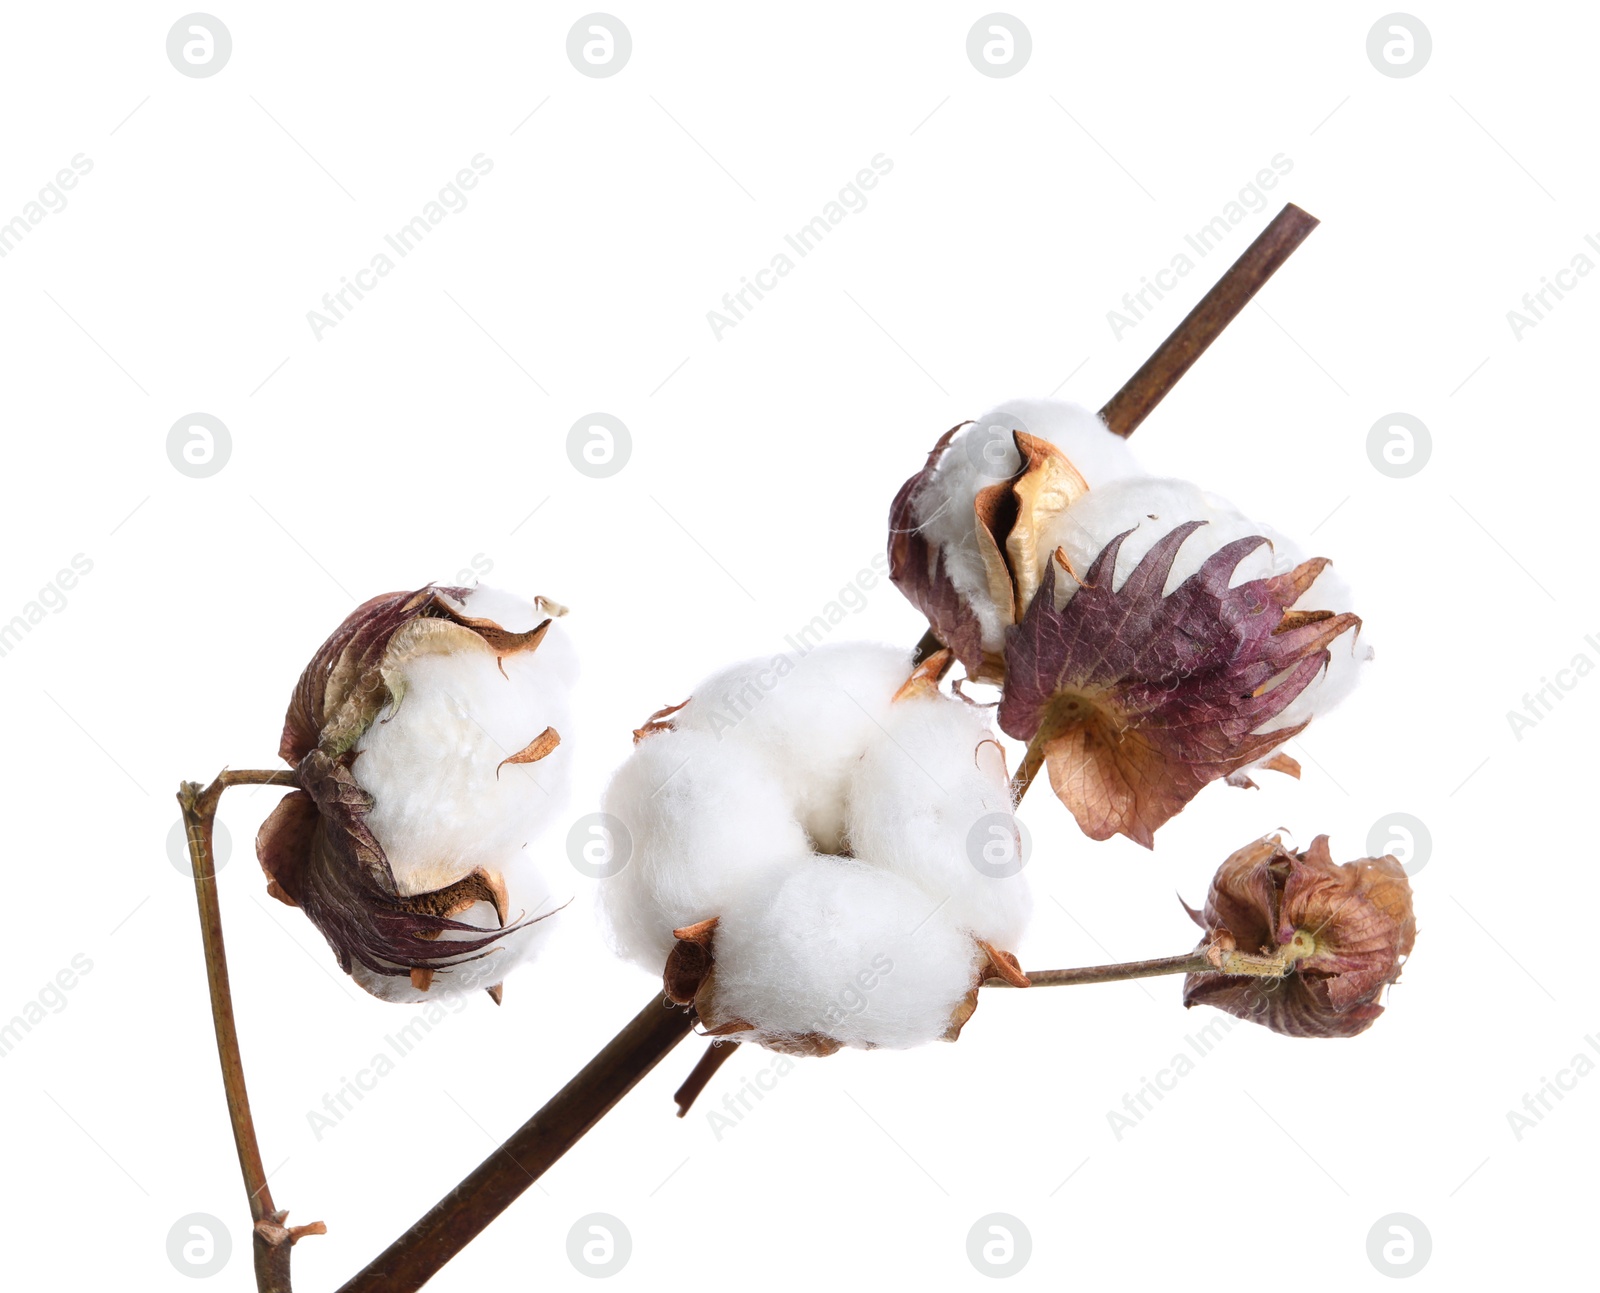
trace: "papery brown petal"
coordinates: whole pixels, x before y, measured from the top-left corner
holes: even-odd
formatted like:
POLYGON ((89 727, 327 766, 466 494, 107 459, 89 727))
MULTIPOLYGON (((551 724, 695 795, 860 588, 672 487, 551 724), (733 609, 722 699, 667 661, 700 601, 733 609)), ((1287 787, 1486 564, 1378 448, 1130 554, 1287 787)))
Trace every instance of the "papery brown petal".
POLYGON ((672 730, 674 725, 670 720, 671 716, 689 704, 689 699, 677 704, 664 706, 653 713, 641 728, 633 729, 633 739, 635 746, 646 737, 662 731, 672 730))
POLYGON ((1018 502, 1011 478, 979 489, 975 501, 975 536, 986 574, 989 596, 1004 627, 1014 624, 1018 621, 1018 594, 1016 580, 1007 557, 1006 542, 1017 516, 1018 502))
POLYGON ((939 684, 953 662, 954 652, 949 648, 940 648, 915 667, 906 682, 899 687, 893 697, 891 703, 899 702, 910 698, 936 696, 941 695, 939 684))
POLYGON ((1280 751, 1259 765, 1265 770, 1274 771, 1298 780, 1301 776, 1302 768, 1299 762, 1284 752, 1280 751))
POLYGON ((1031 986, 1031 982, 1022 971, 1018 958, 1011 952, 998 949, 985 940, 977 939, 975 942, 986 958, 987 967, 983 974, 983 978, 997 978, 1013 987, 1024 988, 1031 986))
POLYGON ((712 917, 672 931, 673 938, 705 946, 710 946, 720 918, 712 917))
POLYGON ((560 745, 560 736, 553 727, 547 727, 524 748, 501 762, 496 769, 496 778, 498 779, 499 770, 508 764, 521 765, 539 761, 546 757, 560 745))
POLYGON ((1016 594, 1014 620, 1020 621, 1037 592, 1045 562, 1039 550, 1039 540, 1059 513, 1089 490, 1088 484, 1064 452, 1048 441, 1022 432, 1012 433, 1024 467, 1011 483, 1016 503, 1016 518, 1004 542, 1016 594))
POLYGON ((979 989, 975 986, 962 998, 952 1010, 949 1023, 940 1040, 952 1042, 958 1040, 962 1030, 975 1012, 979 1003, 979 989))

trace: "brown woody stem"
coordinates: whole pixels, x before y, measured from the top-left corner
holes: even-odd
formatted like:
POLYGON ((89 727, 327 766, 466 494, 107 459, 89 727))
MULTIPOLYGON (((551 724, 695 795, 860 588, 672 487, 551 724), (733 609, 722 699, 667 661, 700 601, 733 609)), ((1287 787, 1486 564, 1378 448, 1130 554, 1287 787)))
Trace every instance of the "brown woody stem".
POLYGON ((393 1244, 343 1286, 338 1293, 414 1293, 504 1211, 590 1129, 691 1031, 695 1013, 668 1005, 659 993, 575 1076, 548 1103, 393 1244))
POLYGON ((215 815, 223 790, 240 784, 295 786, 293 774, 282 771, 223 771, 207 788, 193 782, 181 782, 178 798, 184 822, 198 907, 214 1026, 230 1120, 253 1225, 253 1253, 258 1293, 290 1293, 290 1248, 305 1233, 326 1233, 321 1222, 302 1227, 284 1227, 287 1212, 274 1207, 253 1125, 233 1009, 214 868, 213 835, 215 815))
POLYGON ((1140 368, 1099 412, 1112 432, 1127 438, 1142 422, 1320 222, 1293 203, 1287 204, 1140 368))

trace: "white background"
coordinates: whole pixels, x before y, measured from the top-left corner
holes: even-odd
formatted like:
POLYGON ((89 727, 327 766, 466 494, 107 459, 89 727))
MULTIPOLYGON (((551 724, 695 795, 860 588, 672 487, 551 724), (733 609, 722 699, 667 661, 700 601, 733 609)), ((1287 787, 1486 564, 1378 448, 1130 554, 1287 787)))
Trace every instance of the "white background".
MULTIPOLYGON (((1535 4, 1424 9, 1434 53, 1415 77, 1380 76, 1365 53, 1377 5, 1023 6, 1033 57, 1013 78, 979 76, 964 49, 980 5, 625 6, 633 57, 612 79, 579 76, 564 48, 581 6, 229 5, 232 60, 208 80, 179 76, 164 53, 177 6, 10 9, 0 50, 0 221, 14 216, 80 152, 94 168, 0 263, 6 440, 0 621, 20 611, 79 552, 94 568, 0 664, 8 735, 7 1018, 81 952, 94 969, 2 1060, 10 1286, 190 1288, 164 1253, 172 1222, 197 1211, 226 1221, 235 1256, 209 1287, 249 1288, 248 1224, 216 1068, 191 885, 166 856, 178 780, 273 762, 284 703, 304 660, 357 599, 493 562, 488 582, 565 601, 584 662, 576 815, 592 809, 635 724, 718 664, 778 648, 883 548, 889 499, 942 430, 1009 396, 1051 393, 1101 404, 1287 199, 1325 222, 1134 438, 1148 464, 1196 479, 1338 562, 1379 653, 1362 692, 1292 747, 1306 774, 1247 793, 1213 785, 1146 850, 1087 842, 1045 793, 1026 803, 1039 911, 1022 959, 1034 967, 1170 954, 1194 940, 1176 894, 1195 900, 1226 853, 1269 828, 1331 833, 1338 858, 1362 856, 1374 821, 1399 810, 1427 823, 1434 852, 1415 880, 1421 937, 1385 1017, 1357 1041, 1305 1043, 1240 1026, 1120 1142, 1106 1117, 1215 1013, 1181 1010, 1176 980, 988 996, 958 1045, 804 1062, 719 1141, 699 1108, 678 1122, 669 1097, 704 1045, 692 1038, 436 1281, 441 1289, 592 1287, 567 1261, 566 1232, 586 1212, 622 1218, 635 1250, 613 1287, 987 1287, 964 1253, 974 1220, 1006 1211, 1030 1228, 1034 1255, 1012 1286, 1384 1287, 1365 1250, 1372 1223, 1393 1211, 1422 1219, 1434 1246, 1417 1288, 1576 1276, 1590 1222, 1600 1076, 1587 1077, 1518 1141, 1506 1116, 1600 1032, 1593 982, 1593 676, 1518 741, 1505 714, 1582 651, 1595 661, 1593 362, 1600 283, 1589 277, 1519 341, 1505 315, 1599 235, 1593 9, 1535 4), (720 341, 705 316, 880 152, 894 163, 868 202, 720 341), (479 152, 494 169, 411 257, 319 341, 305 316, 479 152), (1293 172, 1192 276, 1119 341, 1105 316, 1281 152, 1293 172), (596 409, 627 423, 634 456, 612 479, 585 479, 567 461, 568 427, 596 409), (1394 410, 1422 418, 1434 440, 1425 470, 1390 480, 1368 462, 1367 431, 1394 410), (233 455, 210 479, 184 477, 166 459, 167 429, 194 410, 227 424, 233 455)), ((248 844, 276 792, 233 791, 222 812, 236 847, 219 883, 257 1125, 277 1201, 330 1230, 294 1250, 299 1288, 329 1290, 363 1265, 559 1087, 658 987, 605 952, 558 829, 543 841, 555 881, 578 897, 547 957, 449 1021, 320 1142, 306 1117, 409 1016, 355 991, 304 917, 267 899, 248 844)), ((886 583, 834 635, 912 643, 920 618, 886 583)), ((725 1067, 704 1108, 772 1062, 752 1052, 725 1067)))

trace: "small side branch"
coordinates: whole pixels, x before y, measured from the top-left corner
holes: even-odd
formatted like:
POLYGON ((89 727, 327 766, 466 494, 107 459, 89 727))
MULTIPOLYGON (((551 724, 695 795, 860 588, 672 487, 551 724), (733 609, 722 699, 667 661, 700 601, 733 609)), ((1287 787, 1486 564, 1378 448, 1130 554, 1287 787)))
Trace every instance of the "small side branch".
POLYGON ((683 1083, 674 1094, 674 1100, 678 1107, 678 1117, 682 1119, 719 1069, 733 1054, 739 1044, 726 1040, 713 1040, 683 1083))
MULTIPOLYGON (((1297 962, 1311 952, 1311 939, 1297 932, 1294 941, 1271 954, 1250 954, 1213 944, 1183 954, 1132 962, 1063 969, 1025 971, 1030 987, 1068 986, 1122 981, 1177 974, 1208 972, 1264 978, 1282 978, 1292 972, 1297 962)), ((984 987, 1013 986, 998 978, 985 980, 984 987)))
POLYGON ((241 784, 295 786, 293 774, 286 771, 224 771, 207 788, 193 782, 182 783, 177 796, 184 822, 197 899, 213 1021, 230 1121, 253 1224, 254 1263, 259 1293, 290 1293, 290 1248, 302 1235, 326 1233, 322 1223, 286 1228, 287 1211, 274 1207, 252 1119, 233 1008, 214 867, 213 836, 215 816, 223 790, 241 784))

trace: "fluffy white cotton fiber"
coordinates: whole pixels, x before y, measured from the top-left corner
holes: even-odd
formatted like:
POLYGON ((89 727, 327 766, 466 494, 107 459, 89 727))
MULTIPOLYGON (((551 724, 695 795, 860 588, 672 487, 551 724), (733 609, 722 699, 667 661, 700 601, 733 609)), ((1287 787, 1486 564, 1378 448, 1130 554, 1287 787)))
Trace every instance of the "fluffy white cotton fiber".
POLYGON ((852 853, 912 881, 944 901, 956 919, 999 947, 1013 949, 1025 929, 1032 904, 1027 886, 997 882, 992 873, 1022 861, 1003 753, 989 728, 985 710, 933 693, 904 697, 885 717, 880 737, 868 743, 855 766, 848 789, 848 840, 852 853), (993 863, 997 846, 1003 857, 998 867, 993 863))
MULTIPOLYGON (((404 663, 401 698, 377 719, 359 741, 353 775, 376 802, 367 820, 385 852, 401 894, 427 893, 457 881, 477 867, 500 869, 566 806, 570 790, 570 693, 576 672, 576 656, 558 621, 553 622, 537 649, 500 657, 480 638, 466 631, 453 636, 450 652, 415 656, 404 663), (550 726, 562 735, 563 744, 535 763, 499 766, 550 726)), ((545 617, 524 601, 507 606, 508 595, 480 588, 467 595, 466 614, 495 619, 511 632, 524 631, 545 617)))
MULTIPOLYGON (((556 619, 536 649, 500 656, 480 637, 466 630, 449 635, 449 651, 411 656, 402 664, 398 696, 359 740, 352 774, 375 801, 365 820, 385 852, 400 895, 430 894, 480 870, 505 886, 507 923, 552 912, 559 904, 539 870, 529 843, 566 808, 570 793, 570 695, 578 667, 574 649, 556 619), (536 762, 505 764, 549 727, 560 735, 560 744, 536 762)), ((405 977, 373 974, 357 961, 351 972, 364 989, 387 1000, 417 1000, 497 985, 512 967, 532 956, 555 922, 537 921, 506 935, 483 957, 438 973, 424 992, 405 977)), ((459 608, 467 617, 492 620, 509 632, 526 632, 551 615, 549 608, 482 586, 469 592, 459 608)), ((501 928, 493 904, 481 902, 451 918, 489 930, 501 928)), ((471 936, 445 931, 439 942, 471 936)))
MULTIPOLYGON (((1050 441, 1067 455, 1091 489, 1116 481, 1145 474, 1127 439, 1112 433, 1096 413, 1076 403, 1045 398, 1014 400, 990 409, 976 421, 976 430, 1000 428, 1006 433, 1018 430, 1050 441)), ((1010 459, 1013 472, 1020 463, 1013 446, 1010 459)))
POLYGON ((1022 934, 1030 904, 1020 866, 978 869, 972 848, 1016 835, 1003 761, 982 713, 912 675, 909 651, 867 644, 829 644, 803 656, 790 653, 728 667, 702 682, 665 728, 644 735, 607 789, 602 805, 632 837, 631 860, 600 886, 600 904, 619 954, 660 973, 675 944, 673 932, 715 918, 713 998, 717 1020, 736 1019, 753 1027, 735 1036, 780 1045, 810 1033, 847 1046, 909 1046, 946 1035, 987 962, 976 939, 1009 950, 1022 934))
POLYGON ((909 880, 859 859, 801 855, 787 868, 730 892, 715 933, 714 1017, 752 1022, 756 1028, 732 1036, 785 1046, 793 1040, 819 1035, 846 1046, 904 1048, 943 1036, 951 1028, 953 1013, 976 983, 983 955, 975 942, 924 889, 909 880))

